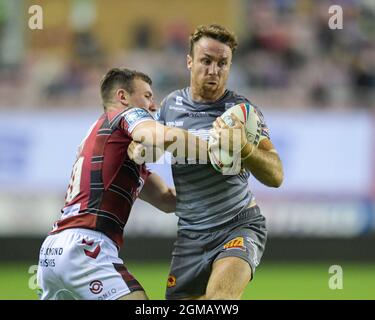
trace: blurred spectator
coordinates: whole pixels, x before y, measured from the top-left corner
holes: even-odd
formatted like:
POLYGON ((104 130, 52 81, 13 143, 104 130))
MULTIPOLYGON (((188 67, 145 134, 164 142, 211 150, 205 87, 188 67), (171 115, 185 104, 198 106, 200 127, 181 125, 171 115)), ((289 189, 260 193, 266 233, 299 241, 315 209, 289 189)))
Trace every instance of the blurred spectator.
POLYGON ((190 33, 189 26, 183 21, 179 20, 171 23, 166 27, 165 34, 165 42, 164 46, 167 51, 174 52, 180 54, 187 53, 189 45, 188 41, 190 33))
POLYGON ((44 93, 46 98, 53 103, 54 100, 61 98, 65 96, 79 96, 84 86, 85 80, 84 76, 85 74, 84 70, 77 60, 75 61, 73 60, 68 62, 68 65, 64 74, 61 75, 61 77, 56 79, 47 85, 44 89, 44 93))
POLYGON ((366 107, 364 106, 374 107, 375 105, 374 101, 375 97, 375 47, 365 49, 359 54, 353 60, 350 67, 350 76, 354 101, 355 102, 359 103, 359 106, 366 107))
POLYGON ((93 34, 89 31, 79 32, 74 34, 73 47, 74 45, 73 54, 83 62, 88 61, 92 63, 97 63, 104 58, 103 53, 97 40, 93 34))
MULTIPOLYGON (((3 0, 0 0, 0 52, 2 52, 3 40, 5 29, 5 27, 7 19, 7 15, 6 6, 3 0)), ((0 53, 0 70, 2 66, 2 56, 0 53)))
POLYGON ((321 83, 317 83, 311 88, 310 95, 311 101, 313 102, 315 106, 320 108, 327 107, 329 104, 331 100, 330 91, 326 86, 321 83))
POLYGON ((134 49, 148 49, 152 47, 152 27, 149 23, 145 22, 136 25, 134 28, 133 35, 134 33, 133 43, 134 49))

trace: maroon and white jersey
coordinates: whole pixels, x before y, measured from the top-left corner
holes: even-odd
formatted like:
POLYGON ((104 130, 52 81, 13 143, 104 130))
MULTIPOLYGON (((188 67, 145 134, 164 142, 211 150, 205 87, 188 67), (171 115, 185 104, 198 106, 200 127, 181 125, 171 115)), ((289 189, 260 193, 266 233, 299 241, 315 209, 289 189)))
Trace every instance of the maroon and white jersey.
POLYGON ((129 159, 127 152, 128 147, 132 140, 131 132, 140 122, 155 120, 146 110, 139 108, 126 109, 103 114, 91 127, 86 137, 80 145, 76 161, 73 167, 70 183, 65 198, 65 204, 61 211, 62 215, 59 220, 55 222, 53 229, 49 234, 53 234, 68 228, 85 228, 102 232, 115 242, 121 248, 123 241, 123 230, 129 216, 132 206, 150 173, 144 165, 138 165, 129 159))

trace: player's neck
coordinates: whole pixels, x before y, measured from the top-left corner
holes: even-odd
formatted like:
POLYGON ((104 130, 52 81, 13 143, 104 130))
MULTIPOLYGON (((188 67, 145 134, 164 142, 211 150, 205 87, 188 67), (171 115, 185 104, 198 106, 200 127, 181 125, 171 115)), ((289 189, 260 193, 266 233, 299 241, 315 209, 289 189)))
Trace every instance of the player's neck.
POLYGON ((108 104, 106 107, 106 111, 107 113, 121 110, 124 110, 126 107, 120 104, 121 105, 117 104, 108 104))

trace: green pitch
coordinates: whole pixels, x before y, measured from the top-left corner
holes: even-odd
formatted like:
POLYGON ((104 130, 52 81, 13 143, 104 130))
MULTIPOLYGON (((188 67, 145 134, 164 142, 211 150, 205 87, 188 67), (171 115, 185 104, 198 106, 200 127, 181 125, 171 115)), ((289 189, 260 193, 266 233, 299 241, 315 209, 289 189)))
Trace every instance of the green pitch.
MULTIPOLYGON (((264 262, 257 271, 253 282, 249 284, 243 297, 244 300, 253 299, 375 299, 375 264, 336 263, 342 267, 343 273, 343 289, 333 290, 329 288, 329 280, 332 275, 328 271, 331 264, 327 263, 311 264, 277 264, 264 262)), ((30 264, 13 263, 0 265, 0 299, 37 299, 36 291, 29 289, 29 283, 32 287, 35 282, 35 268, 31 268, 29 273, 30 264)), ((129 269, 143 285, 151 299, 164 299, 164 292, 168 271, 168 263, 139 263, 133 262, 128 264, 129 269)))

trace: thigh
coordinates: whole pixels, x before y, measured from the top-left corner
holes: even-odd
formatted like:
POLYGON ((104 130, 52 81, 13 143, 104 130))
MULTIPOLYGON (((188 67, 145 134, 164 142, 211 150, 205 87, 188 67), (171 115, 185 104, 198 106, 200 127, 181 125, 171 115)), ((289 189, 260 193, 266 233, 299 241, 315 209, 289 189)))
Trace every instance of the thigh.
POLYGON ((203 299, 214 300, 236 300, 240 299, 247 285, 251 278, 251 268, 247 261, 237 257, 232 257, 228 256, 217 260, 213 263, 212 270, 207 286, 206 293, 203 299))
POLYGON ((211 261, 209 261, 206 248, 211 236, 205 234, 201 234, 193 232, 179 231, 177 240, 174 245, 170 270, 167 282, 166 299, 192 299, 204 295, 209 277, 210 273, 210 267, 211 261))
POLYGON ((251 279, 252 279, 258 266, 259 265, 265 249, 267 238, 267 231, 265 225, 265 219, 262 215, 258 219, 220 232, 224 235, 219 246, 213 253, 215 256, 214 261, 228 257, 237 257, 247 262, 251 269, 251 279))
POLYGON ((257 222, 248 223, 226 230, 219 231, 222 235, 226 235, 222 239, 221 243, 212 254, 215 256, 209 281, 207 287, 205 299, 240 299, 246 286, 253 277, 256 269, 259 264, 264 251, 267 237, 264 218, 260 217, 257 222))

